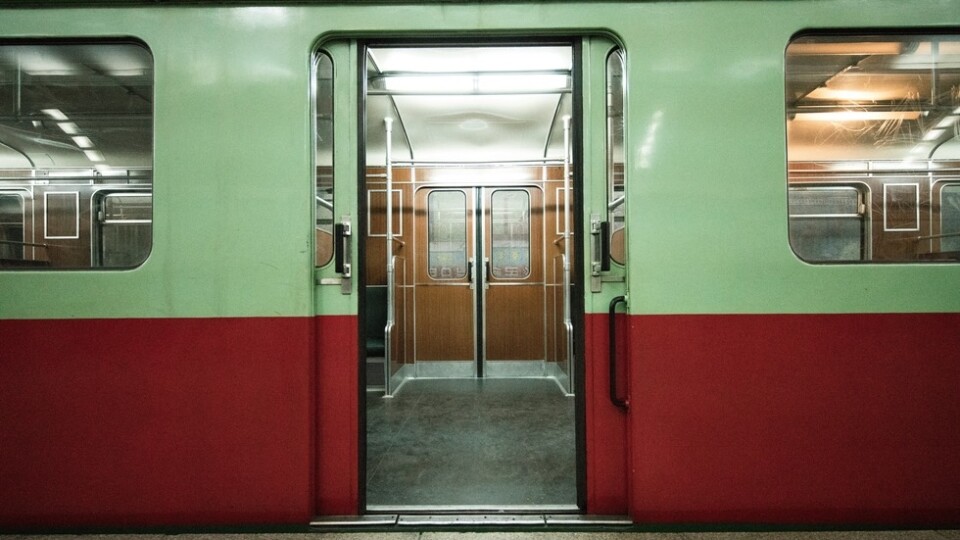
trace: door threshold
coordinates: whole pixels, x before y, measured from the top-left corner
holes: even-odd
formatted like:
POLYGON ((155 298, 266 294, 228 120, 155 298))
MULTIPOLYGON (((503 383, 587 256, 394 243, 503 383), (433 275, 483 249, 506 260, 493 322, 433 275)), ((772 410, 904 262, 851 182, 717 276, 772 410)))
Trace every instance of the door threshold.
POLYGON ((591 528, 620 528, 633 526, 633 522, 626 516, 606 516, 574 514, 512 513, 504 511, 489 513, 428 513, 406 514, 371 514, 359 516, 332 516, 315 518, 309 525, 314 528, 321 529, 385 528, 389 529, 400 528, 424 529, 444 527, 462 527, 466 528, 485 527, 561 528, 566 529, 591 528))

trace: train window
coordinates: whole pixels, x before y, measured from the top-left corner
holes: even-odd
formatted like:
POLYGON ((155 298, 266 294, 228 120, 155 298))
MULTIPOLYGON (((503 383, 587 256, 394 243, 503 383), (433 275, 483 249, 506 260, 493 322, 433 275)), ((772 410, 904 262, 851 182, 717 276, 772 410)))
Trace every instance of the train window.
POLYGON ((607 59, 607 153, 608 187, 608 220, 610 224, 610 258, 618 263, 623 264, 625 260, 625 232, 624 133, 624 98, 625 94, 624 77, 624 61, 622 51, 618 49, 610 53, 607 59))
POLYGON ((316 206, 315 221, 315 264, 319 267, 330 263, 333 253, 333 203, 334 199, 333 182, 333 66, 331 58, 326 54, 321 52, 316 55, 314 70, 315 74, 316 168, 316 187, 315 200, 316 206))
POLYGON ((153 60, 148 50, 140 44, 120 42, 6 42, 0 45, 0 95, 14 98, 6 101, 5 113, 0 120, 0 193, 0 259, 0 268, 131 268, 144 263, 152 248, 152 219, 137 224, 138 233, 117 239, 115 230, 95 209, 102 194, 124 190, 146 194, 146 214, 152 214, 153 107, 153 60), (102 251, 117 248, 121 242, 124 257, 102 251))
POLYGON ((467 238, 466 215, 466 195, 461 191, 432 191, 428 197, 428 260, 429 276, 433 279, 463 279, 467 274, 467 238))
POLYGON ((957 260, 948 254, 957 246, 948 238, 953 191, 929 179, 936 174, 945 184, 960 178, 960 57, 960 36, 943 34, 872 34, 868 35, 804 35, 793 40, 786 49, 786 108, 790 241, 797 256, 812 262, 905 262, 957 260), (847 191, 826 192, 809 188, 823 184, 848 186, 847 191), (849 211, 858 196, 861 200, 859 218, 849 211), (861 235, 863 244, 858 247, 856 237, 861 235))
POLYGON ((790 226, 790 241, 796 253, 803 259, 810 262, 841 261, 858 261, 863 259, 863 206, 861 194, 857 189, 848 187, 809 187, 807 188, 791 188, 789 196, 790 226))
POLYGON ((0 260, 11 261, 23 261, 25 247, 24 240, 25 218, 23 197, 15 193, 0 193, 0 260))
POLYGON ((491 273, 494 278, 507 279, 526 278, 530 273, 530 194, 524 190, 495 190, 491 196, 491 273))
POLYGON ((941 252, 952 254, 955 259, 960 252, 960 184, 951 184, 943 187, 941 191, 941 197, 940 212, 941 218, 939 239, 941 252))
POLYGON ((95 198, 98 209, 98 218, 101 223, 99 230, 99 246, 100 262, 102 266, 113 267, 132 266, 146 259, 149 254, 149 239, 152 223, 152 195, 148 193, 107 193, 95 198))

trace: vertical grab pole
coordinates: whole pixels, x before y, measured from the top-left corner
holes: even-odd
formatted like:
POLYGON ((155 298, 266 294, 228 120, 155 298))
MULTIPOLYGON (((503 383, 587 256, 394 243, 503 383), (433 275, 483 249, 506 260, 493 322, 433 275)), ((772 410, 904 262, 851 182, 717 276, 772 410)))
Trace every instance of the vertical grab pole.
POLYGON ((392 170, 392 130, 393 118, 384 117, 386 144, 385 148, 386 174, 386 240, 387 288, 387 308, 386 326, 384 330, 385 349, 384 368, 385 381, 384 386, 385 396, 391 396, 392 333, 394 324, 395 282, 395 272, 393 256, 393 236, 392 181, 393 177, 392 170))
POLYGON ((564 247, 563 268, 564 303, 563 308, 564 325, 567 330, 567 371, 569 378, 569 384, 568 393, 574 393, 575 383, 575 372, 572 360, 573 356, 573 333, 571 301, 570 295, 571 277, 571 256, 572 251, 570 247, 571 227, 571 212, 570 208, 571 190, 571 115, 564 115, 562 119, 563 123, 564 139, 564 224, 563 243, 564 247))

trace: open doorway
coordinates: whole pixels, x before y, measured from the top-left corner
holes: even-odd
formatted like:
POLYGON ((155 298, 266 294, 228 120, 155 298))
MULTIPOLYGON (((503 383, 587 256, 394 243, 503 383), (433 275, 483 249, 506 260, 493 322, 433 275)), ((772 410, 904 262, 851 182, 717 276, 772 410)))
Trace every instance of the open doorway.
POLYGON ((364 233, 363 308, 366 380, 365 497, 368 510, 468 511, 472 510, 577 511, 578 495, 576 424, 572 307, 576 182, 571 151, 576 112, 573 44, 538 45, 438 46, 383 45, 366 47, 365 131, 366 179, 361 194, 366 216, 364 233))

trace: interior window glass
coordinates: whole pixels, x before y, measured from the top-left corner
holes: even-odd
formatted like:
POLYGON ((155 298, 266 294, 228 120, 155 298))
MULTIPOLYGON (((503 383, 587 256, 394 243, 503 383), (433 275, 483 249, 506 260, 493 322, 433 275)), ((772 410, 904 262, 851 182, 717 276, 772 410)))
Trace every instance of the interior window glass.
POLYGON ((434 279, 463 279, 467 274, 467 240, 466 217, 466 195, 461 191, 432 191, 428 197, 428 268, 429 276, 434 279))
POLYGON ((625 260, 625 237, 624 128, 624 64, 622 52, 617 49, 609 55, 607 61, 607 105, 608 199, 608 220, 610 224, 610 258, 618 263, 623 264, 625 260))
POLYGON ((957 177, 960 151, 960 36, 920 34, 870 34, 866 35, 804 35, 793 40, 786 49, 786 116, 791 245, 799 257, 812 262, 907 262, 952 260, 943 253, 955 245, 948 238, 938 241, 949 220, 951 190, 938 193, 939 185, 928 180, 932 172, 946 183, 957 177), (827 199, 852 198, 857 192, 861 200, 860 217, 837 217, 835 203, 827 199), (848 193, 808 190, 822 184, 848 187, 848 193), (814 210, 823 205, 817 217, 805 214, 807 210, 814 210), (854 239, 863 238, 859 249, 854 239), (942 195, 944 204, 935 204, 942 195))
POLYGON ((315 97, 316 153, 315 238, 316 246, 315 263, 317 267, 329 264, 333 255, 333 204, 334 198, 333 183, 333 66, 331 58, 324 53, 318 53, 315 62, 315 97))
POLYGON ((530 273, 530 196, 526 190, 496 190, 491 196, 491 272, 494 278, 526 278, 530 273))
POLYGON ((0 46, 0 95, 17 97, 8 104, 13 108, 0 118, 0 190, 22 194, 3 197, 0 267, 53 268, 131 268, 144 263, 152 248, 152 218, 153 100, 153 60, 148 50, 139 44, 114 42, 64 43, 7 43, 0 46), (147 205, 146 216, 135 226, 138 233, 104 242, 116 235, 107 216, 95 209, 106 193, 130 191, 148 195, 138 201, 147 205), (126 254, 120 257, 104 252, 109 244, 126 254), (14 226, 13 213, 21 214, 20 225, 14 226))
POLYGON ((25 248, 24 239, 24 206, 21 196, 14 194, 8 194, 0 193, 0 260, 11 261, 23 261, 25 248))
POLYGON ((863 258, 863 231, 862 218, 860 214, 861 202, 859 191, 851 188, 796 188, 790 190, 789 206, 790 212, 790 241, 796 253, 804 260, 813 262, 834 261, 857 261, 863 258))
POLYGON ((941 233, 940 244, 941 251, 955 254, 960 253, 960 184, 944 186, 941 192, 941 233))

